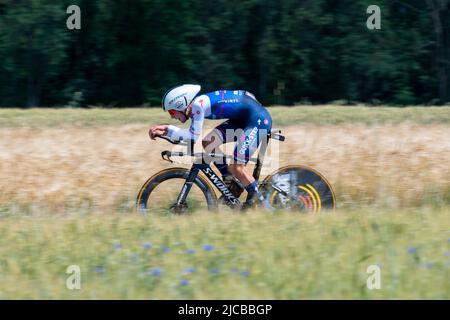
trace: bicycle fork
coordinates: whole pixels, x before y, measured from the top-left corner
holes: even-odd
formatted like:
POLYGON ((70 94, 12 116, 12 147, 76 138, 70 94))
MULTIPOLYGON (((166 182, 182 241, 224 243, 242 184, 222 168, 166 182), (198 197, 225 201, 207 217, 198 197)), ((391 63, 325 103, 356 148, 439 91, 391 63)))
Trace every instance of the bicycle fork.
POLYGON ((191 169, 189 174, 185 182, 174 206, 176 208, 181 208, 185 205, 187 196, 199 172, 200 168, 194 165, 191 169))

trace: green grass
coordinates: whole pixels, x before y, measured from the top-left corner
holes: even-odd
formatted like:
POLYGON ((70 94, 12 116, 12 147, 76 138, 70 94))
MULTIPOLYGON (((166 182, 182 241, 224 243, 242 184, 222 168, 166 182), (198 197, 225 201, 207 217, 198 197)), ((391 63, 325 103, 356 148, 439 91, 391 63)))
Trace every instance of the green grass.
POLYGON ((425 209, 376 211, 372 209, 326 213, 315 216, 261 213, 239 214, 195 214, 191 216, 157 216, 146 220, 135 214, 99 214, 56 216, 45 214, 39 217, 11 216, 0 219, 0 299, 82 299, 339 299, 450 299, 450 219, 450 208, 425 209), (79 265, 81 269, 81 290, 66 290, 66 268, 70 265, 79 265), (368 265, 381 264, 381 290, 368 290, 366 286, 368 265), (159 268, 161 276, 151 275, 153 268, 159 268), (213 245, 213 250, 205 251, 203 245, 213 245), (185 273, 185 268, 196 268, 194 273, 185 273), (190 282, 185 286, 179 285, 182 278, 190 282), (195 254, 186 254, 187 249, 195 249, 195 254), (416 248, 416 253, 408 253, 409 248, 416 248), (152 244, 152 248, 145 248, 143 244, 152 244), (169 252, 161 251, 167 247, 169 252))
MULTIPOLYGON (((356 106, 352 107, 336 106, 299 106, 297 107, 269 107, 274 121, 274 126, 295 125, 303 124, 320 125, 358 124, 383 124, 390 123, 394 124, 407 121, 419 124, 434 124, 439 123, 450 124, 450 107, 407 107, 403 108, 385 107, 372 107, 356 106)), ((170 121, 168 115, 159 108, 104 109, 100 108, 88 109, 73 109, 69 108, 57 109, 50 109, 42 108, 25 110, 21 109, 0 109, 0 127, 45 127, 78 126, 82 127, 91 126, 165 123, 170 121)))

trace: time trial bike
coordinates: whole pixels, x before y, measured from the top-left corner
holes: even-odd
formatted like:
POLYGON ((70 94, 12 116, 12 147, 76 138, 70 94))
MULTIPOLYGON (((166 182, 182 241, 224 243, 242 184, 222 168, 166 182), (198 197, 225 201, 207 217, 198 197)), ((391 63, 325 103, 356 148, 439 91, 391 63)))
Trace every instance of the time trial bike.
MULTIPOLYGON (((244 190, 237 180, 233 181, 231 186, 227 187, 216 172, 209 166, 213 159, 222 158, 223 155, 211 153, 193 153, 193 142, 175 141, 162 135, 160 138, 176 145, 186 146, 188 151, 164 151, 160 154, 163 160, 173 163, 172 157, 180 157, 189 156, 195 158, 190 169, 180 167, 168 168, 157 173, 148 179, 141 188, 138 194, 136 202, 136 210, 145 215, 156 212, 171 212, 180 214, 200 209, 215 210, 224 205, 235 210, 240 209, 242 205, 239 198, 244 190), (215 188, 221 196, 218 199, 215 188)), ((280 168, 266 177, 259 184, 259 190, 265 198, 261 204, 265 208, 271 210, 286 210, 309 213, 317 213, 325 209, 334 209, 336 205, 335 196, 332 186, 322 174, 312 168, 302 165, 289 165, 280 168)), ((266 143, 262 143, 256 158, 251 158, 250 161, 256 164, 253 171, 253 176, 258 182, 259 179, 268 143, 271 138, 281 142, 285 139, 280 130, 271 130, 266 137, 266 143)), ((232 156, 224 156, 228 159, 232 156)))

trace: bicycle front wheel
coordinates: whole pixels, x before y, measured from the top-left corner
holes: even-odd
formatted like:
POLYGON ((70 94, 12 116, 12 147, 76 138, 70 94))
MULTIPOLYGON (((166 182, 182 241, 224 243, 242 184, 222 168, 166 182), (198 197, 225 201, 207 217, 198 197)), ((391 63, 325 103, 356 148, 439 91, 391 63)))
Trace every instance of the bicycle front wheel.
POLYGON ((146 181, 139 192, 136 203, 136 209, 143 215, 153 214, 176 213, 187 213, 199 210, 213 210, 217 208, 217 197, 205 178, 199 175, 195 180, 185 202, 178 206, 176 204, 179 195, 185 183, 190 171, 184 168, 171 168, 159 172, 146 181))

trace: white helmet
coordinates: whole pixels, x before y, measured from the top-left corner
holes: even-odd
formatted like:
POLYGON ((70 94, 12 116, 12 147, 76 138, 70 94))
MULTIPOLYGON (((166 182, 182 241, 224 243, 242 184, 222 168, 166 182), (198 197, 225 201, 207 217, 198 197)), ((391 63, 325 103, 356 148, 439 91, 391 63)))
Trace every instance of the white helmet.
POLYGON ((171 89, 166 92, 162 100, 162 106, 165 111, 176 110, 184 113, 186 109, 192 101, 201 90, 201 85, 185 84, 186 85, 179 86, 171 89))

